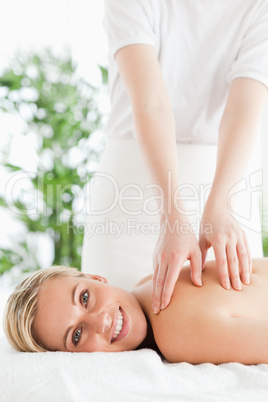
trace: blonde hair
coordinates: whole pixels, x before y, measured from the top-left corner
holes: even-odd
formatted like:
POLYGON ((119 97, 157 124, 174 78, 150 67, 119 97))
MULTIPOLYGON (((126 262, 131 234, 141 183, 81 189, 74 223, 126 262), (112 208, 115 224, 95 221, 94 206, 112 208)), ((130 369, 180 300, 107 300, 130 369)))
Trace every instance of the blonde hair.
POLYGON ((28 277, 15 287, 14 291, 9 297, 5 308, 3 324, 5 334, 13 348, 19 351, 30 352, 44 352, 49 350, 39 341, 34 331, 33 326, 34 321, 37 310, 38 292, 41 285, 54 278, 61 276, 82 277, 86 275, 76 270, 78 269, 62 266, 53 266, 46 269, 41 269, 28 277))

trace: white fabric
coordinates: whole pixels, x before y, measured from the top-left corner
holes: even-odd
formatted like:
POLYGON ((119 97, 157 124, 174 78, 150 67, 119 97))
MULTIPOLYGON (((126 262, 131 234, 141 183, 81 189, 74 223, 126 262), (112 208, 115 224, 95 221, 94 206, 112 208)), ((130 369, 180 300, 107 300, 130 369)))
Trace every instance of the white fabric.
MULTIPOLYGON (((261 0, 229 0, 222 2, 214 0, 201 0, 197 2, 178 0, 106 0, 104 23, 109 42, 109 86, 112 105, 106 131, 108 142, 100 164, 99 174, 91 181, 82 257, 82 270, 105 276, 111 284, 130 290, 137 281, 152 272, 153 253, 159 233, 158 215, 145 211, 147 204, 154 212, 155 204, 148 201, 152 195, 148 188, 151 182, 141 157, 135 138, 130 100, 120 76, 114 56, 118 49, 129 44, 144 43, 153 46, 156 50, 176 120, 177 150, 179 169, 178 174, 180 187, 188 198, 183 200, 187 211, 195 211, 189 216, 194 232, 198 235, 203 209, 213 180, 216 164, 218 128, 231 81, 238 77, 249 77, 260 81, 268 87, 268 2, 261 0), (122 194, 136 199, 122 200, 122 194), (98 177, 105 173, 109 178, 98 177)), ((262 189, 262 179, 259 169, 260 152, 257 148, 245 178, 234 188, 236 203, 235 217, 241 224, 246 233, 253 257, 263 256, 261 240, 261 229, 257 195, 262 189)), ((214 259, 214 253, 211 248, 207 259, 214 259)))
MULTIPOLYGON (((103 154, 98 174, 91 180, 88 193, 87 218, 86 222, 82 258, 82 270, 91 273, 101 275, 107 278, 110 284, 130 290, 140 279, 153 272, 153 253, 159 233, 159 215, 150 213, 157 210, 154 196, 159 194, 150 192, 152 183, 146 170, 136 141, 128 139, 110 139, 103 154)), ((213 145, 187 144, 177 143, 178 175, 180 182, 180 193, 185 197, 183 201, 191 223, 192 230, 198 236, 199 228, 204 206, 212 184, 216 163, 217 147, 213 145)), ((244 177, 231 191, 230 205, 231 211, 246 233, 250 246, 252 257, 259 257, 263 256, 258 200, 262 187, 262 171, 259 167, 259 144, 257 144, 244 177)), ((214 259, 214 253, 211 247, 207 259, 214 259)))
POLYGON ((178 142, 213 144, 217 143, 219 125, 231 81, 238 77, 248 77, 259 81, 268 87, 268 0, 201 0, 197 1, 179 0, 105 0, 105 10, 104 24, 109 42, 109 85, 112 108, 106 130, 108 138, 135 138, 130 100, 122 81, 114 57, 115 53, 124 46, 139 43, 151 45, 155 48, 176 120, 176 136, 178 142))
POLYGON ((218 366, 208 363, 195 366, 187 363, 170 364, 162 360, 156 352, 146 349, 138 351, 115 353, 78 353, 74 354, 63 352, 31 353, 22 353, 14 351, 7 344, 5 339, 0 339, 0 376, 1 402, 48 402, 76 402, 81 401, 108 402, 141 402, 210 401, 263 402, 268 400, 268 365, 246 366, 235 363, 223 364, 218 366))

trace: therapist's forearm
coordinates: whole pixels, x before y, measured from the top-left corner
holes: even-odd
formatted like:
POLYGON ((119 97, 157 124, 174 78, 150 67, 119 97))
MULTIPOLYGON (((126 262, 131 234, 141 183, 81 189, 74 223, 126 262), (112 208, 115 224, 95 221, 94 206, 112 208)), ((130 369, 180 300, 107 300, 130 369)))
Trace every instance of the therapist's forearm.
POLYGON ((161 220, 166 218, 171 219, 179 214, 183 209, 183 205, 181 202, 177 204, 177 210, 174 206, 174 193, 178 186, 178 173, 176 145, 175 126, 175 121, 172 109, 167 107, 149 108, 140 106, 133 108, 133 113, 135 125, 135 132, 138 143, 147 165, 154 183, 160 187, 163 193, 163 198, 161 201, 160 216, 161 220))
POLYGON ((219 134, 217 158, 217 164, 211 194, 215 198, 222 199, 223 202, 227 201, 228 193, 231 188, 242 179, 256 141, 258 127, 257 126, 256 116, 254 112, 250 112, 244 111, 224 118, 221 123, 219 134))
POLYGON ((225 204, 228 202, 228 194, 230 190, 243 176, 250 158, 256 140, 262 112, 265 101, 267 97, 267 88, 262 84, 254 80, 244 78, 240 78, 233 81, 229 93, 219 130, 217 161, 216 171, 209 199, 213 202, 221 202, 225 204))

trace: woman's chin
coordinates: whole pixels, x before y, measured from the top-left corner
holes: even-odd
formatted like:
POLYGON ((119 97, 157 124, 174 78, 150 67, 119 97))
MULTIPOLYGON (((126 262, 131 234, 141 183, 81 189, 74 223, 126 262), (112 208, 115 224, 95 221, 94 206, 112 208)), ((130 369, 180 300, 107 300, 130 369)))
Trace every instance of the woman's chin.
POLYGON ((146 339, 147 335, 147 322, 144 316, 144 319, 139 320, 139 322, 134 322, 136 323, 132 326, 128 341, 125 346, 126 347, 125 351, 137 350, 135 349, 139 348, 139 346, 143 344, 146 339))

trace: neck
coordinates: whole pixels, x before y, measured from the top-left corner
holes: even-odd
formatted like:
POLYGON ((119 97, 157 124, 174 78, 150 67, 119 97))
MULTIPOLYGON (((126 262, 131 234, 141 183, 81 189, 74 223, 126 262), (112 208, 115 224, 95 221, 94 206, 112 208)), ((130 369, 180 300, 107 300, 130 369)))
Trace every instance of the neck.
POLYGON ((137 350, 147 348, 152 349, 160 353, 160 352, 155 341, 153 332, 152 327, 147 317, 146 316, 147 326, 147 334, 144 340, 137 348, 137 350))
POLYGON ((148 312, 151 305, 151 297, 152 279, 151 281, 152 274, 142 280, 131 292, 135 297, 139 303, 142 309, 146 319, 147 323, 147 332, 146 336, 144 340, 136 349, 142 349, 147 348, 152 349, 156 351, 161 355, 154 338, 154 333, 150 321, 148 312))

